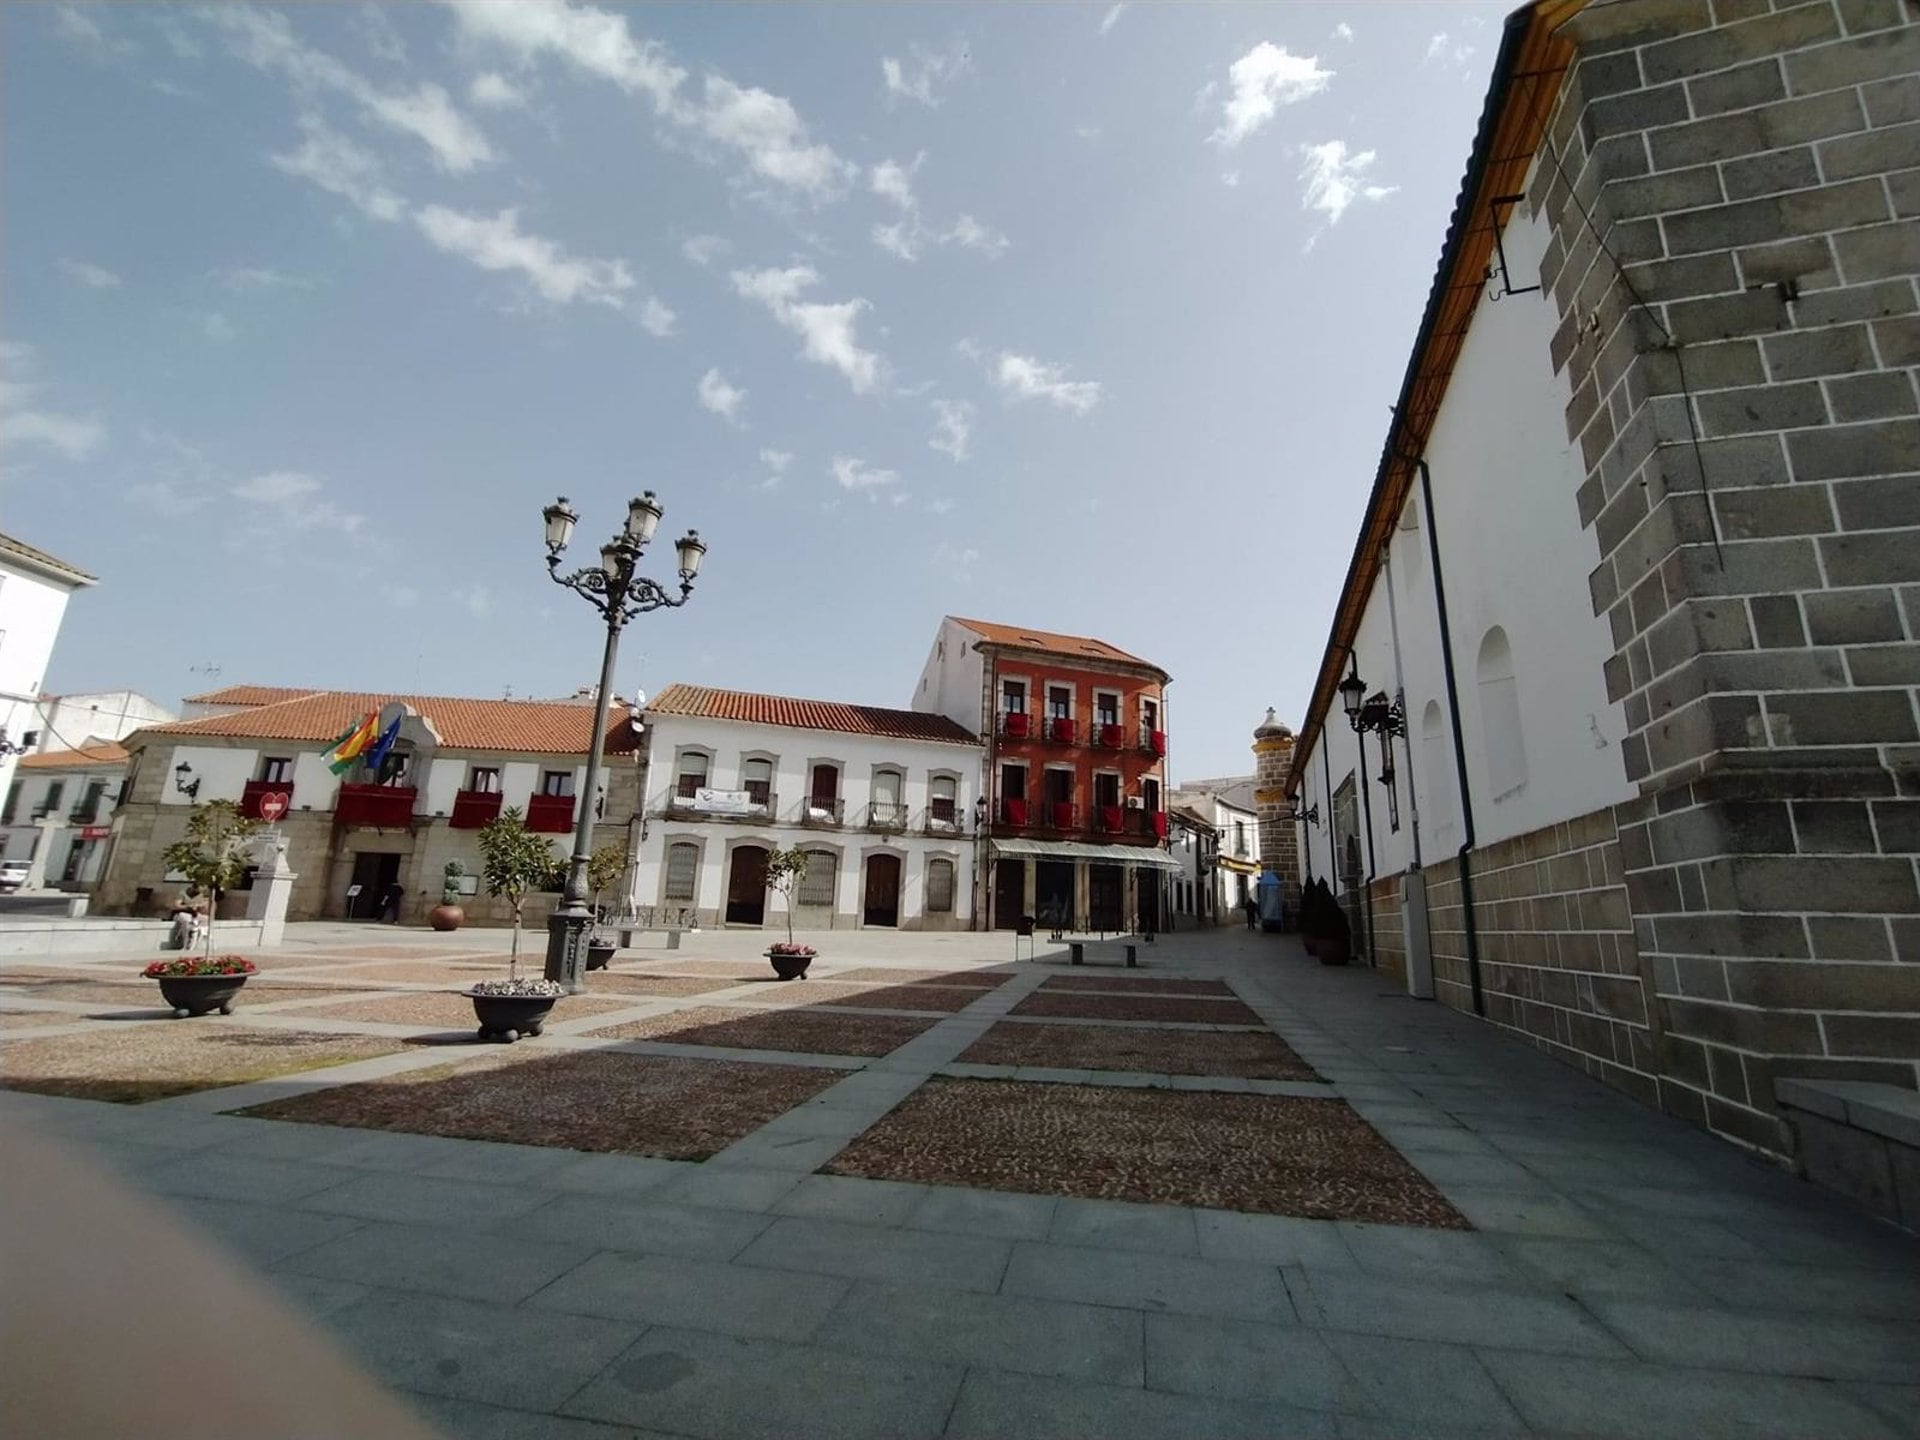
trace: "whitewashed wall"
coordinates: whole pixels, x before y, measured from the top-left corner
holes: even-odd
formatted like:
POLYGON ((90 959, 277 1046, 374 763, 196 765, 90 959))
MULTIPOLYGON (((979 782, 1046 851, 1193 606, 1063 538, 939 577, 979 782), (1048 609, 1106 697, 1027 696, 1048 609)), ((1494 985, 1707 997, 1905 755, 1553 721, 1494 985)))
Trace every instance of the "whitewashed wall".
MULTIPOLYGON (((0 632, 4 632, 4 643, 0 643, 0 720, 11 742, 18 745, 26 732, 40 727, 38 700, 71 590, 0 561, 0 632)), ((0 795, 13 780, 17 756, 0 754, 0 795)))
POLYGON ((974 646, 978 636, 948 617, 943 619, 909 707, 917 711, 947 716, 971 733, 978 733, 983 723, 982 705, 986 661, 974 646))

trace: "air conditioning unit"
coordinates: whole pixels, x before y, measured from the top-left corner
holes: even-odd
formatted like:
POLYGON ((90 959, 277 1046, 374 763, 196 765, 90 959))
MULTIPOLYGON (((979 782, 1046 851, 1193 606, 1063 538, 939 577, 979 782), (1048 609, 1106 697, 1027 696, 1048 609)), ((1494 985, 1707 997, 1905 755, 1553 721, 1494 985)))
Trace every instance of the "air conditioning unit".
POLYGON ((1133 796, 1135 797, 1127 797, 1125 801, 1125 808, 1132 810, 1139 810, 1143 809, 1144 803, 1141 797, 1133 796))

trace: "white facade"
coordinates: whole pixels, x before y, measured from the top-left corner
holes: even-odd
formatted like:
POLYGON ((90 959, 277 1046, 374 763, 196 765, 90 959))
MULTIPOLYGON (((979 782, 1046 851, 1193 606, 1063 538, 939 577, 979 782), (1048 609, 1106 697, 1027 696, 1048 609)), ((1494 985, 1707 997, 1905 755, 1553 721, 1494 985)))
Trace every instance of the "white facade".
POLYGON ((634 909, 693 913, 701 925, 759 925, 783 931, 788 917, 783 902, 753 878, 766 850, 800 847, 815 855, 793 905, 793 927, 813 931, 838 928, 967 929, 974 918, 974 806, 979 792, 980 750, 972 742, 915 740, 649 711, 644 822, 631 901, 634 909), (822 767, 835 771, 830 798, 822 767))
MULTIPOLYGON (((1257 814, 1252 808, 1229 801, 1220 790, 1198 786, 1180 786, 1171 793, 1170 804, 1187 807, 1208 821, 1214 828, 1219 859, 1207 878, 1212 894, 1212 914, 1229 918, 1256 887, 1261 859, 1260 829, 1257 814)), ((1238 780, 1231 782, 1236 791, 1251 791, 1251 782, 1238 780)))
POLYGON ((916 687, 911 709, 945 716, 971 731, 978 731, 985 716, 992 714, 995 702, 985 694, 986 676, 985 659, 977 647, 977 633, 948 616, 942 622, 916 687))
POLYGON ((100 762, 83 753, 62 752, 32 757, 32 763, 16 768, 0 819, 0 857, 16 860, 33 859, 44 844, 47 853, 39 869, 41 889, 88 890, 99 878, 107 851, 111 819, 127 769, 126 761, 100 762))
MULTIPOLYGON (((1367 693, 1403 694, 1408 735, 1394 742, 1394 785, 1382 785, 1381 736, 1366 734, 1364 779, 1357 779, 1361 746, 1337 701, 1300 763, 1302 807, 1319 807, 1320 823, 1303 831, 1303 868, 1323 878, 1334 869, 1336 837, 1354 836, 1362 880, 1449 858, 1464 840, 1428 532, 1437 520, 1476 844, 1483 846, 1630 798, 1620 746, 1626 727, 1622 706, 1607 699, 1603 669, 1613 650, 1608 622, 1592 613, 1586 585, 1566 583, 1569 576, 1585 577, 1597 563, 1594 537, 1581 529, 1575 494, 1587 476, 1584 460, 1564 436, 1567 382, 1549 363, 1554 311, 1545 296, 1533 292, 1480 301, 1426 449, 1437 515, 1427 515, 1416 483, 1367 603, 1352 656, 1367 693)), ((1503 234, 1515 286, 1536 281, 1549 227, 1517 206, 1503 234)))
POLYGON ((1206 927, 1220 923, 1223 917, 1212 880, 1217 866, 1218 834, 1211 826, 1196 824, 1176 808, 1170 814, 1170 852, 1179 868, 1166 878, 1169 888, 1168 911, 1173 929, 1206 927))
POLYGON ((0 728, 9 744, 0 748, 0 794, 6 793, 13 779, 16 758, 11 747, 42 748, 42 737, 36 735, 29 746, 26 736, 42 729, 39 706, 45 677, 68 602, 75 589, 92 584, 92 578, 40 552, 0 534, 0 728))
POLYGON ((41 697, 39 708, 40 753, 77 749, 91 742, 117 742, 145 727, 168 723, 180 717, 174 711, 136 692, 117 691, 41 697))

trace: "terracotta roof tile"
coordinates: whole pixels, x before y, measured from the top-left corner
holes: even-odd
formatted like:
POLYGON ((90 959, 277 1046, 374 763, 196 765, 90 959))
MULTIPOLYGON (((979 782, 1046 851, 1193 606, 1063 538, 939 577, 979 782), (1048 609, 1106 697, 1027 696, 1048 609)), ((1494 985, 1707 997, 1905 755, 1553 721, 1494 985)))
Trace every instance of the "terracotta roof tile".
POLYGON ((1146 667, 1157 671, 1161 668, 1151 662, 1097 639, 957 617, 949 617, 990 643, 1072 657, 1087 657, 1146 667))
POLYGON ((46 552, 0 532, 0 558, 10 559, 58 580, 75 585, 91 585, 96 583, 97 577, 46 552))
POLYGON ((915 711, 731 691, 674 683, 647 704, 647 712, 891 738, 978 745, 978 738, 947 717, 915 711))
POLYGON ((18 769, 72 769, 90 766, 107 766, 124 764, 129 759, 129 752, 117 743, 101 742, 71 749, 43 752, 23 757, 17 763, 18 769))
POLYGON ((246 684, 237 684, 203 694, 185 697, 184 703, 241 706, 257 706, 324 693, 312 687, 288 687, 246 684))
MULTIPOLYGON (((210 736, 295 741, 328 742, 365 715, 397 701, 425 719, 448 749, 578 755, 587 751, 594 708, 575 702, 492 700, 377 693, 320 691, 295 693, 296 698, 255 705, 235 712, 146 728, 141 735, 210 736)), ((631 753, 634 742, 625 706, 610 710, 607 753, 631 753)))

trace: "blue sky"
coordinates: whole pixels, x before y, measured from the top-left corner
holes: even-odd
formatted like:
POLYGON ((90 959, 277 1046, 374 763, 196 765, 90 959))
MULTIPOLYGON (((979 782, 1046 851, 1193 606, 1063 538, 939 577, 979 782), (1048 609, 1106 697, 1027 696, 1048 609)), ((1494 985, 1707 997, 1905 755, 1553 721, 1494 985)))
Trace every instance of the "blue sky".
POLYGON ((506 3, 243 7, 18 5, 0 10, 0 525, 102 576, 69 610, 49 688, 136 688, 166 702, 217 680, 493 695, 562 695, 598 673, 595 617, 545 577, 538 511, 558 492, 573 498, 587 556, 643 487, 665 502, 664 537, 695 525, 712 546, 691 605, 638 621, 623 646, 621 691, 686 682, 904 705, 942 613, 1097 634, 1167 667, 1176 776, 1247 770, 1250 730, 1270 703, 1295 722, 1304 705, 1486 86, 1502 12, 1473 4, 645 7, 506 3))

